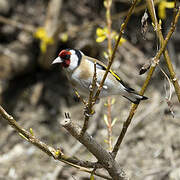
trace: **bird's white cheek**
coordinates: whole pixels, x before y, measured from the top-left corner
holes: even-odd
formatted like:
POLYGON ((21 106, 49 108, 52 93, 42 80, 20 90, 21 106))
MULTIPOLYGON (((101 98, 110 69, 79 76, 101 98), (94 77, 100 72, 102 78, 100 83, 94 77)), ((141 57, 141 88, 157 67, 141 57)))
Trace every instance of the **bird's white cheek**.
POLYGON ((72 72, 75 68, 77 68, 78 64, 78 57, 75 55, 71 55, 70 63, 69 68, 72 72))

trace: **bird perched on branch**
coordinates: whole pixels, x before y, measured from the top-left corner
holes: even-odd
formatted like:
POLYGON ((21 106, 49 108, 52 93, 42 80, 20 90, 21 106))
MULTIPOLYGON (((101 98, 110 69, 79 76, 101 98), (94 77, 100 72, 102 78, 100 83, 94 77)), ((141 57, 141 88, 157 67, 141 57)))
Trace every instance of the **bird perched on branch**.
MULTIPOLYGON (((68 78, 72 84, 78 91, 82 95, 88 96, 89 95, 89 91, 92 84, 92 80, 94 75, 94 67, 96 67, 96 89, 98 88, 100 84, 105 72, 107 68, 105 64, 104 64, 100 61, 94 58, 84 55, 80 50, 72 49, 65 49, 60 52, 58 56, 52 63, 52 64, 61 63, 65 70, 68 78), (96 63, 96 66, 94 66, 94 63, 96 63)), ((109 72, 101 90, 99 97, 104 97, 112 95, 121 95, 129 100, 134 103, 137 104, 142 100, 144 100, 148 98, 139 94, 133 89, 127 86, 116 73, 111 70, 109 70, 109 72)))

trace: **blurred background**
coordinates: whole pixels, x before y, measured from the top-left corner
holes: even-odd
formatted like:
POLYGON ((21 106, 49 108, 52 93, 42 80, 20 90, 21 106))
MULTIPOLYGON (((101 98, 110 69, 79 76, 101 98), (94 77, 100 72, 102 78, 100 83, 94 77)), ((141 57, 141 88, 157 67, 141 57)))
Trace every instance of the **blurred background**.
MULTIPOLYGON (((0 0, 0 103, 17 121, 22 127, 28 130, 32 128, 35 136, 44 142, 54 147, 63 149, 65 154, 85 160, 96 160, 93 156, 64 129, 58 124, 64 117, 64 113, 69 112, 73 120, 82 126, 83 120, 83 105, 76 97, 61 67, 57 65, 53 66, 49 65, 63 48, 72 48, 79 49, 87 55, 97 58, 107 63, 105 56, 107 49, 107 40, 104 36, 101 42, 97 41, 98 36, 103 36, 106 26, 106 9, 102 0, 0 0), (101 33, 97 33, 98 27, 101 33)), ((167 79, 158 66, 145 94, 149 99, 140 104, 120 149, 117 159, 126 172, 130 179, 139 180, 180 180, 180 106, 173 88, 169 84, 167 79), (167 103, 167 97, 172 96, 167 103)), ((21 180, 87 180, 90 175, 73 168, 51 158, 37 148, 20 137, 1 116, 0 121, 0 179, 5 180, 17 179, 21 180)), ((151 58, 155 55, 159 48, 158 40, 153 29, 150 18, 143 25, 141 21, 146 9, 145 2, 140 0, 123 35, 125 41, 119 47, 112 67, 130 86, 139 91, 147 74, 139 75, 140 69, 144 64, 148 64, 151 58)), ((96 114, 91 118, 88 131, 100 144, 108 149, 107 141, 108 131, 104 120, 107 115, 106 97, 95 106, 96 114)), ((110 98, 113 102, 111 110, 111 118, 116 120, 112 130, 112 140, 114 144, 122 128, 123 123, 126 119, 131 106, 130 102, 123 98, 118 96, 110 98)), ((111 10, 112 30, 117 34, 131 4, 131 0, 113 0, 111 10)), ((180 22, 178 22, 176 30, 168 44, 168 50, 178 78, 180 78, 180 22)), ((173 16, 173 8, 165 5, 171 1, 155 1, 157 15, 162 21, 162 31, 165 37, 170 27, 173 16), (162 8, 162 2, 166 3, 162 8)), ((159 66, 169 75, 168 71, 162 58, 159 66)), ((108 173, 101 171, 104 175, 108 173)))

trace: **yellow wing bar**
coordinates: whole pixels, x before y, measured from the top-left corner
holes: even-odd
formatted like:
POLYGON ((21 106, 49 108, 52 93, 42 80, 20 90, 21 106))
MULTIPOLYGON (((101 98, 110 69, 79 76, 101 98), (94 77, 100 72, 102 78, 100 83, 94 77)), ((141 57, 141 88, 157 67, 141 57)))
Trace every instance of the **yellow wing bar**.
POLYGON ((121 79, 117 74, 110 69, 111 70, 109 70, 112 75, 118 80, 120 81, 121 79))

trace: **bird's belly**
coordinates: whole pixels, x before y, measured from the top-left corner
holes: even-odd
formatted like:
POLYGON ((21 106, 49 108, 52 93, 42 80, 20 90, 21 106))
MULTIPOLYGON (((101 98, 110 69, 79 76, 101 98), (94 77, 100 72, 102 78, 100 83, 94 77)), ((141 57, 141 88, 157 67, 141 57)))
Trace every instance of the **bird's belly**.
MULTIPOLYGON (((80 95, 86 96, 84 97, 88 97, 90 93, 90 89, 91 81, 87 82, 88 81, 79 80, 77 81, 73 80, 74 88, 75 86, 76 90, 80 93, 80 95)), ((110 88, 104 89, 106 88, 102 88, 99 96, 100 98, 105 97, 106 97, 113 94, 114 93, 112 93, 110 88)), ((96 85, 96 87, 93 94, 95 95, 97 91, 98 87, 96 85)))
POLYGON ((91 81, 89 80, 85 80, 81 79, 81 81, 77 76, 73 75, 72 76, 70 79, 70 80, 72 84, 75 88, 80 94, 80 95, 87 96, 88 96, 89 92, 89 87, 91 83, 91 81))
MULTIPOLYGON (((83 78, 79 79, 79 76, 77 72, 72 74, 70 80, 73 85, 77 90, 80 94, 81 95, 88 97, 90 92, 89 91, 90 86, 92 83, 92 79, 91 77, 87 79, 88 78, 84 79, 83 78)), ((119 93, 118 92, 116 88, 114 90, 113 86, 114 88, 113 84, 106 79, 102 89, 101 90, 99 97, 101 98, 102 97, 106 97, 111 95, 115 95, 119 93)), ((99 83, 96 84, 96 89, 95 89, 94 94, 95 96, 95 92, 96 93, 99 86, 99 83)), ((101 82, 102 77, 100 79, 96 79, 99 81, 97 82, 101 82)), ((100 77, 99 75, 98 77, 100 77)))

